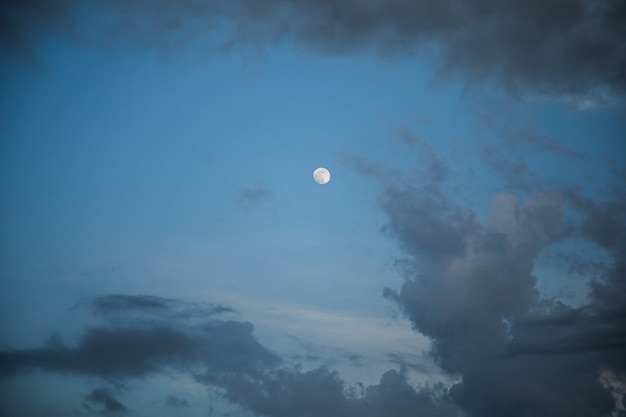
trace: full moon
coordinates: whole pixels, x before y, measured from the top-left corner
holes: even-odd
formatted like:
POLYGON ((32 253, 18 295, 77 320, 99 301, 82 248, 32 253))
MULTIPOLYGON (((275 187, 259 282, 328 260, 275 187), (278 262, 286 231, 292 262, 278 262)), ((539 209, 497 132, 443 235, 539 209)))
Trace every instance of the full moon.
POLYGON ((321 167, 316 169, 313 173, 313 177, 315 181, 319 184, 327 184, 330 180, 330 172, 325 168, 321 167))

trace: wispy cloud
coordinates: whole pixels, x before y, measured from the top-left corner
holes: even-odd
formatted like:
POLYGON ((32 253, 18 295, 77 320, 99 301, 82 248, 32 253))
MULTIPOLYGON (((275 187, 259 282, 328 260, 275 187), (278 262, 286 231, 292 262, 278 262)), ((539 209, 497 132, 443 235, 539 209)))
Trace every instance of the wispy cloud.
POLYGON ((274 196, 272 192, 263 185, 257 185, 252 187, 244 187, 237 192, 235 196, 236 203, 240 209, 247 210, 256 205, 264 201, 272 199, 274 196))

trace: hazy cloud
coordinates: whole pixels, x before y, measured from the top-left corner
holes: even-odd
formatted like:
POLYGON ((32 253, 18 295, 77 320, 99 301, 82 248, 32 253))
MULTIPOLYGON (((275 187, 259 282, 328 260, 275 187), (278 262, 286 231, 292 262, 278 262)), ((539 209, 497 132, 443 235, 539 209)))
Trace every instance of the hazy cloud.
POLYGON ((494 112, 478 111, 477 116, 482 123, 495 137, 499 145, 504 145, 512 151, 517 151, 523 149, 542 152, 549 152, 561 155, 578 160, 583 160, 586 156, 585 154, 563 145, 554 138, 540 131, 539 127, 534 123, 528 120, 512 120, 497 111, 494 112))
POLYGON ((2 2, 0 44, 5 52, 24 58, 34 57, 34 45, 42 39, 55 36, 102 45, 121 44, 167 50, 211 38, 222 45, 262 43, 292 40, 320 53, 345 53, 360 50, 375 49, 387 56, 413 54, 424 51, 438 58, 438 77, 459 73, 470 82, 488 80, 519 96, 531 91, 543 95, 563 95, 567 97, 607 90, 620 94, 626 91, 626 76, 623 70, 626 66, 626 5, 618 1, 550 0, 535 4, 520 0, 446 1, 438 2, 394 0, 378 1, 323 0, 294 2, 286 0, 267 0, 262 2, 234 1, 193 1, 181 2, 169 0, 127 2, 95 0, 88 2, 69 0, 57 1, 52 5, 42 0, 27 1, 7 0, 2 2), (107 17, 94 19, 96 12, 107 17))
POLYGON ((432 183, 439 184, 445 181, 449 175, 449 171, 445 162, 439 156, 435 154, 431 146, 414 131, 406 126, 400 128, 398 133, 402 141, 409 146, 417 151, 417 155, 421 158, 420 165, 425 165, 426 167, 421 173, 423 178, 432 183))
POLYGON ((239 190, 235 196, 235 199, 239 208, 246 210, 259 203, 266 200, 273 198, 273 193, 264 186, 262 185, 258 185, 253 187, 245 187, 239 190))
POLYGON ((504 182, 508 190, 513 191, 520 191, 528 193, 538 188, 535 174, 529 168, 526 162, 517 154, 513 152, 504 153, 493 148, 487 148, 484 153, 484 159, 486 163, 504 182))
POLYGON ((84 399, 83 406, 91 411, 106 415, 119 415, 128 413, 128 409, 114 397, 113 392, 107 388, 99 388, 91 391, 84 399))
POLYGON ((391 167, 387 164, 383 162, 371 160, 359 155, 343 152, 337 155, 341 165, 344 165, 363 176, 374 178, 383 182, 387 182, 391 180, 397 180, 402 171, 391 167))
POLYGON ((174 408, 189 408, 190 406, 188 401, 182 398, 177 397, 173 395, 169 395, 164 403, 168 406, 174 408))
POLYGON ((237 314, 237 311, 229 307, 207 303, 201 303, 183 302, 179 300, 147 295, 134 295, 113 294, 102 296, 81 302, 75 307, 80 308, 87 306, 96 317, 103 317, 109 320, 114 320, 118 315, 126 320, 133 318, 171 320, 194 319, 204 319, 221 314, 237 314))

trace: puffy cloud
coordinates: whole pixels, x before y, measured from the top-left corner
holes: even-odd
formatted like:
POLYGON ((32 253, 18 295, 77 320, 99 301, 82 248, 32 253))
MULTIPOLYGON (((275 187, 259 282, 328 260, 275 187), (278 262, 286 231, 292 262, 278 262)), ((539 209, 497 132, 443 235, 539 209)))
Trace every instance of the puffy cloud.
POLYGON ((400 305, 417 330, 432 338, 431 355, 444 370, 462 379, 450 389, 450 399, 469 416, 606 416, 615 410, 614 394, 599 379, 607 369, 618 375, 623 375, 626 346, 624 298, 624 270, 618 257, 606 280, 592 282, 589 305, 578 309, 553 301, 539 299, 533 267, 539 255, 546 247, 563 238, 565 229, 573 227, 605 247, 617 252, 625 224, 618 221, 623 214, 612 204, 578 203, 587 210, 578 227, 566 224, 566 209, 571 204, 566 193, 542 192, 524 202, 509 194, 500 194, 491 201, 489 219, 481 223, 473 213, 460 209, 435 189, 404 189, 388 189, 382 206, 389 218, 387 233, 398 240, 409 256, 406 281, 399 290, 385 289, 384 294, 400 305))
POLYGON ((221 381, 227 391, 227 395, 230 400, 244 405, 256 413, 270 417, 286 417, 291 416, 310 417, 322 415, 332 417, 382 417, 391 415, 399 417, 422 416, 457 416, 458 410, 446 402, 445 391, 439 387, 425 387, 417 390, 408 383, 404 374, 393 370, 384 373, 378 385, 373 385, 363 389, 362 385, 348 386, 336 373, 324 367, 305 372, 295 369, 283 369, 272 374, 266 374, 259 378, 252 378, 240 375, 227 377, 221 381))

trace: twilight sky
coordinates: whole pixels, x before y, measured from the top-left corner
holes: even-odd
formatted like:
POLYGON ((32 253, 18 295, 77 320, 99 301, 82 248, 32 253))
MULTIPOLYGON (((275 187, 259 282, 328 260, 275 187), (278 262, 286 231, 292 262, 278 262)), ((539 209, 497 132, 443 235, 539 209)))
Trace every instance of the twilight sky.
POLYGON ((0 416, 418 417, 626 417, 626 3, 612 0, 586 1, 263 0, 134 0, 0 0, 0 416), (311 175, 320 165, 331 170, 331 183, 318 185, 311 175))

